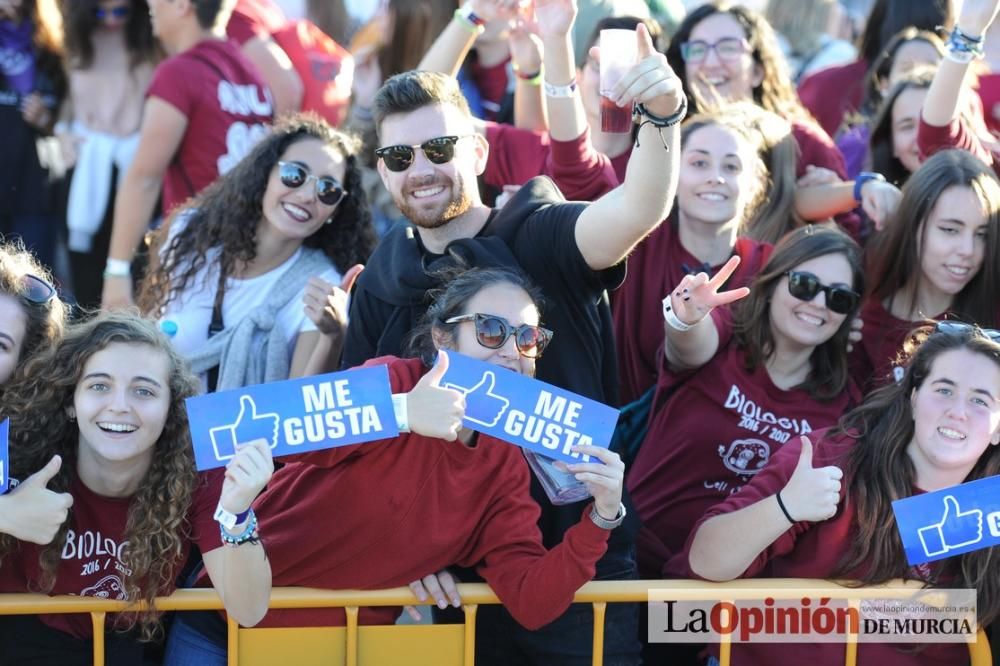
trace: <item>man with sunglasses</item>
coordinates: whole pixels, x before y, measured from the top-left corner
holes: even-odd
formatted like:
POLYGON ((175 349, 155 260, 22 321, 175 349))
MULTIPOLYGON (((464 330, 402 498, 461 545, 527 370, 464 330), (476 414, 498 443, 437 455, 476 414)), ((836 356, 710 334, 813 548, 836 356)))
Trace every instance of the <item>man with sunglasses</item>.
POLYGON ((147 93, 137 151, 116 195, 111 242, 104 277, 102 304, 103 308, 125 307, 132 303, 131 259, 146 232, 162 189, 162 211, 165 217, 173 208, 197 193, 238 162, 267 131, 265 126, 273 120, 272 96, 256 67, 224 35, 233 4, 224 0, 148 0, 154 33, 170 56, 157 66, 147 93))
MULTIPOLYGON (((544 318, 556 335, 536 368, 537 378, 605 403, 616 403, 617 376, 610 316, 604 289, 618 287, 624 276, 624 259, 632 247, 666 218, 676 189, 679 124, 687 108, 678 78, 654 48, 644 27, 637 30, 639 61, 614 89, 614 100, 623 106, 637 103, 638 136, 623 185, 591 204, 566 202, 548 178, 531 179, 501 210, 492 210, 481 201, 475 178, 484 171, 490 147, 474 130, 468 106, 452 77, 426 72, 408 72, 390 78, 375 97, 374 114, 379 141, 377 168, 389 193, 412 224, 397 226, 383 239, 360 278, 353 295, 343 365, 350 368, 376 356, 401 353, 404 339, 426 309, 426 291, 437 286, 436 270, 457 263, 473 266, 513 266, 525 271, 541 289, 545 300, 544 318)), ((481 609, 477 637, 477 663, 551 663, 543 655, 560 654, 560 664, 591 664, 590 609, 574 608, 539 632, 524 631, 502 608, 481 609)), ((605 650, 606 663, 637 663, 638 649, 635 610, 616 605, 608 610, 605 650)), ((626 518, 625 528, 613 531, 606 556, 597 565, 597 577, 634 578, 635 566, 631 553, 636 526, 626 518)), ((560 542, 566 530, 578 521, 584 503, 554 506, 548 500, 536 478, 531 489, 542 510, 540 525, 547 547, 560 542)), ((545 71, 549 103, 577 103, 572 48, 568 38, 545 71)), ((472 28, 481 20, 470 5, 462 11, 472 28)))

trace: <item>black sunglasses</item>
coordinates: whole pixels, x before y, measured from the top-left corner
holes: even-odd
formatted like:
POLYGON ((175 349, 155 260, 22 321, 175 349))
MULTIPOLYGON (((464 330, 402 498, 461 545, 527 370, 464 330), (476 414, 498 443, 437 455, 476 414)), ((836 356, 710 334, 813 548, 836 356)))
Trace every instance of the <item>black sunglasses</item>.
POLYGON ((55 297, 56 291, 54 287, 43 279, 31 274, 25 274, 22 278, 22 286, 25 290, 21 295, 26 301, 36 304, 43 304, 47 303, 55 297))
POLYGON ((973 324, 957 321, 941 321, 936 323, 934 330, 935 333, 940 332, 947 334, 965 334, 971 331, 975 331, 995 342, 1000 344, 1000 331, 993 329, 985 329, 973 324))
POLYGON ((379 148, 375 151, 376 156, 381 159, 389 170, 395 172, 401 172, 407 170, 413 163, 415 156, 415 149, 420 148, 428 160, 434 164, 440 165, 448 163, 454 158, 455 146, 459 140, 471 135, 463 135, 461 136, 444 136, 434 138, 417 145, 396 145, 379 148))
POLYGON ((476 338, 478 343, 484 347, 491 349, 500 349, 510 337, 514 336, 515 345, 519 353, 524 357, 538 359, 542 354, 554 334, 549 330, 540 326, 525 324, 515 327, 511 326, 506 320, 499 316, 475 313, 450 318, 444 322, 450 324, 471 321, 475 323, 476 338))
POLYGON ((802 271, 787 271, 789 293, 796 298, 807 302, 813 300, 820 291, 824 291, 826 298, 826 307, 833 312, 846 315, 856 308, 860 300, 860 294, 846 287, 838 286, 829 286, 822 284, 817 276, 811 273, 802 271))
POLYGON ((123 19, 129 16, 130 10, 129 6, 117 6, 107 10, 99 7, 94 9, 94 17, 99 20, 104 20, 110 16, 119 19, 123 19))
POLYGON ((342 200, 346 193, 340 182, 335 178, 328 176, 319 177, 309 173, 305 167, 295 162, 283 162, 278 162, 279 170, 279 177, 282 184, 291 189, 296 189, 311 180, 316 180, 316 194, 319 201, 326 205, 331 206, 336 205, 342 200))

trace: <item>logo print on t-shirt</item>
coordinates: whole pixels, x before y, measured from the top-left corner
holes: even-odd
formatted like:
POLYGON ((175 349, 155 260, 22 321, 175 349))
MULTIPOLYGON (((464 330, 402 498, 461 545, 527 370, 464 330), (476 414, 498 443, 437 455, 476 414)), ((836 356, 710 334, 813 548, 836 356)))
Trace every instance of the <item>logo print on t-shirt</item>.
POLYGON ((261 124, 250 125, 237 121, 230 125, 226 134, 226 146, 227 152, 219 157, 217 161, 217 168, 220 175, 224 175, 238 163, 268 132, 267 128, 261 124))
POLYGON ((758 439, 741 439, 733 442, 729 445, 728 449, 720 444, 718 451, 726 468, 739 475, 743 476, 755 474, 765 466, 769 459, 770 449, 768 444, 758 439))
POLYGON ((126 595, 123 582, 117 575, 108 575, 103 578, 94 585, 85 589, 81 592, 81 596, 91 596, 103 599, 126 600, 126 595))

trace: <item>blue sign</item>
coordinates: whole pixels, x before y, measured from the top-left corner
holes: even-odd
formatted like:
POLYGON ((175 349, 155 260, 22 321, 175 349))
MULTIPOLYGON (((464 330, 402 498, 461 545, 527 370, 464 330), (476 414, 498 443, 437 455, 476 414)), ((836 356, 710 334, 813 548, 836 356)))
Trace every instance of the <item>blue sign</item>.
POLYGON ((187 399, 187 409, 197 468, 203 470, 225 466, 236 453, 236 446, 262 437, 269 442, 275 457, 395 437, 398 431, 392 404, 388 370, 384 365, 247 387, 187 399))
POLYGON ((552 458, 570 462, 589 461, 591 457, 570 451, 571 446, 584 444, 602 447, 608 446, 619 415, 618 410, 576 394, 504 368, 449 351, 449 367, 439 385, 465 394, 466 410, 464 423, 467 427, 552 458))
POLYGON ((0 424, 0 496, 9 490, 9 417, 0 424))
POLYGON ((1000 544, 1000 477, 994 476, 893 502, 893 509, 908 561, 912 565, 933 561, 1000 544))

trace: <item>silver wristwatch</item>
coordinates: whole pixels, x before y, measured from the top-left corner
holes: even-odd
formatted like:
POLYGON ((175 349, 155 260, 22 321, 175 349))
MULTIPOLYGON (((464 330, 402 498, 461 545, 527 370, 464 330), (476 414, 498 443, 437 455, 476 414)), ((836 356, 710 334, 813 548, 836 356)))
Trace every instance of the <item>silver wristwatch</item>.
POLYGON ((626 515, 626 509, 624 504, 620 503, 618 512, 613 520, 608 520, 602 517, 598 512, 596 508, 596 504, 591 506, 591 511, 589 515, 594 524, 603 529, 610 530, 614 529, 621 525, 626 515))

